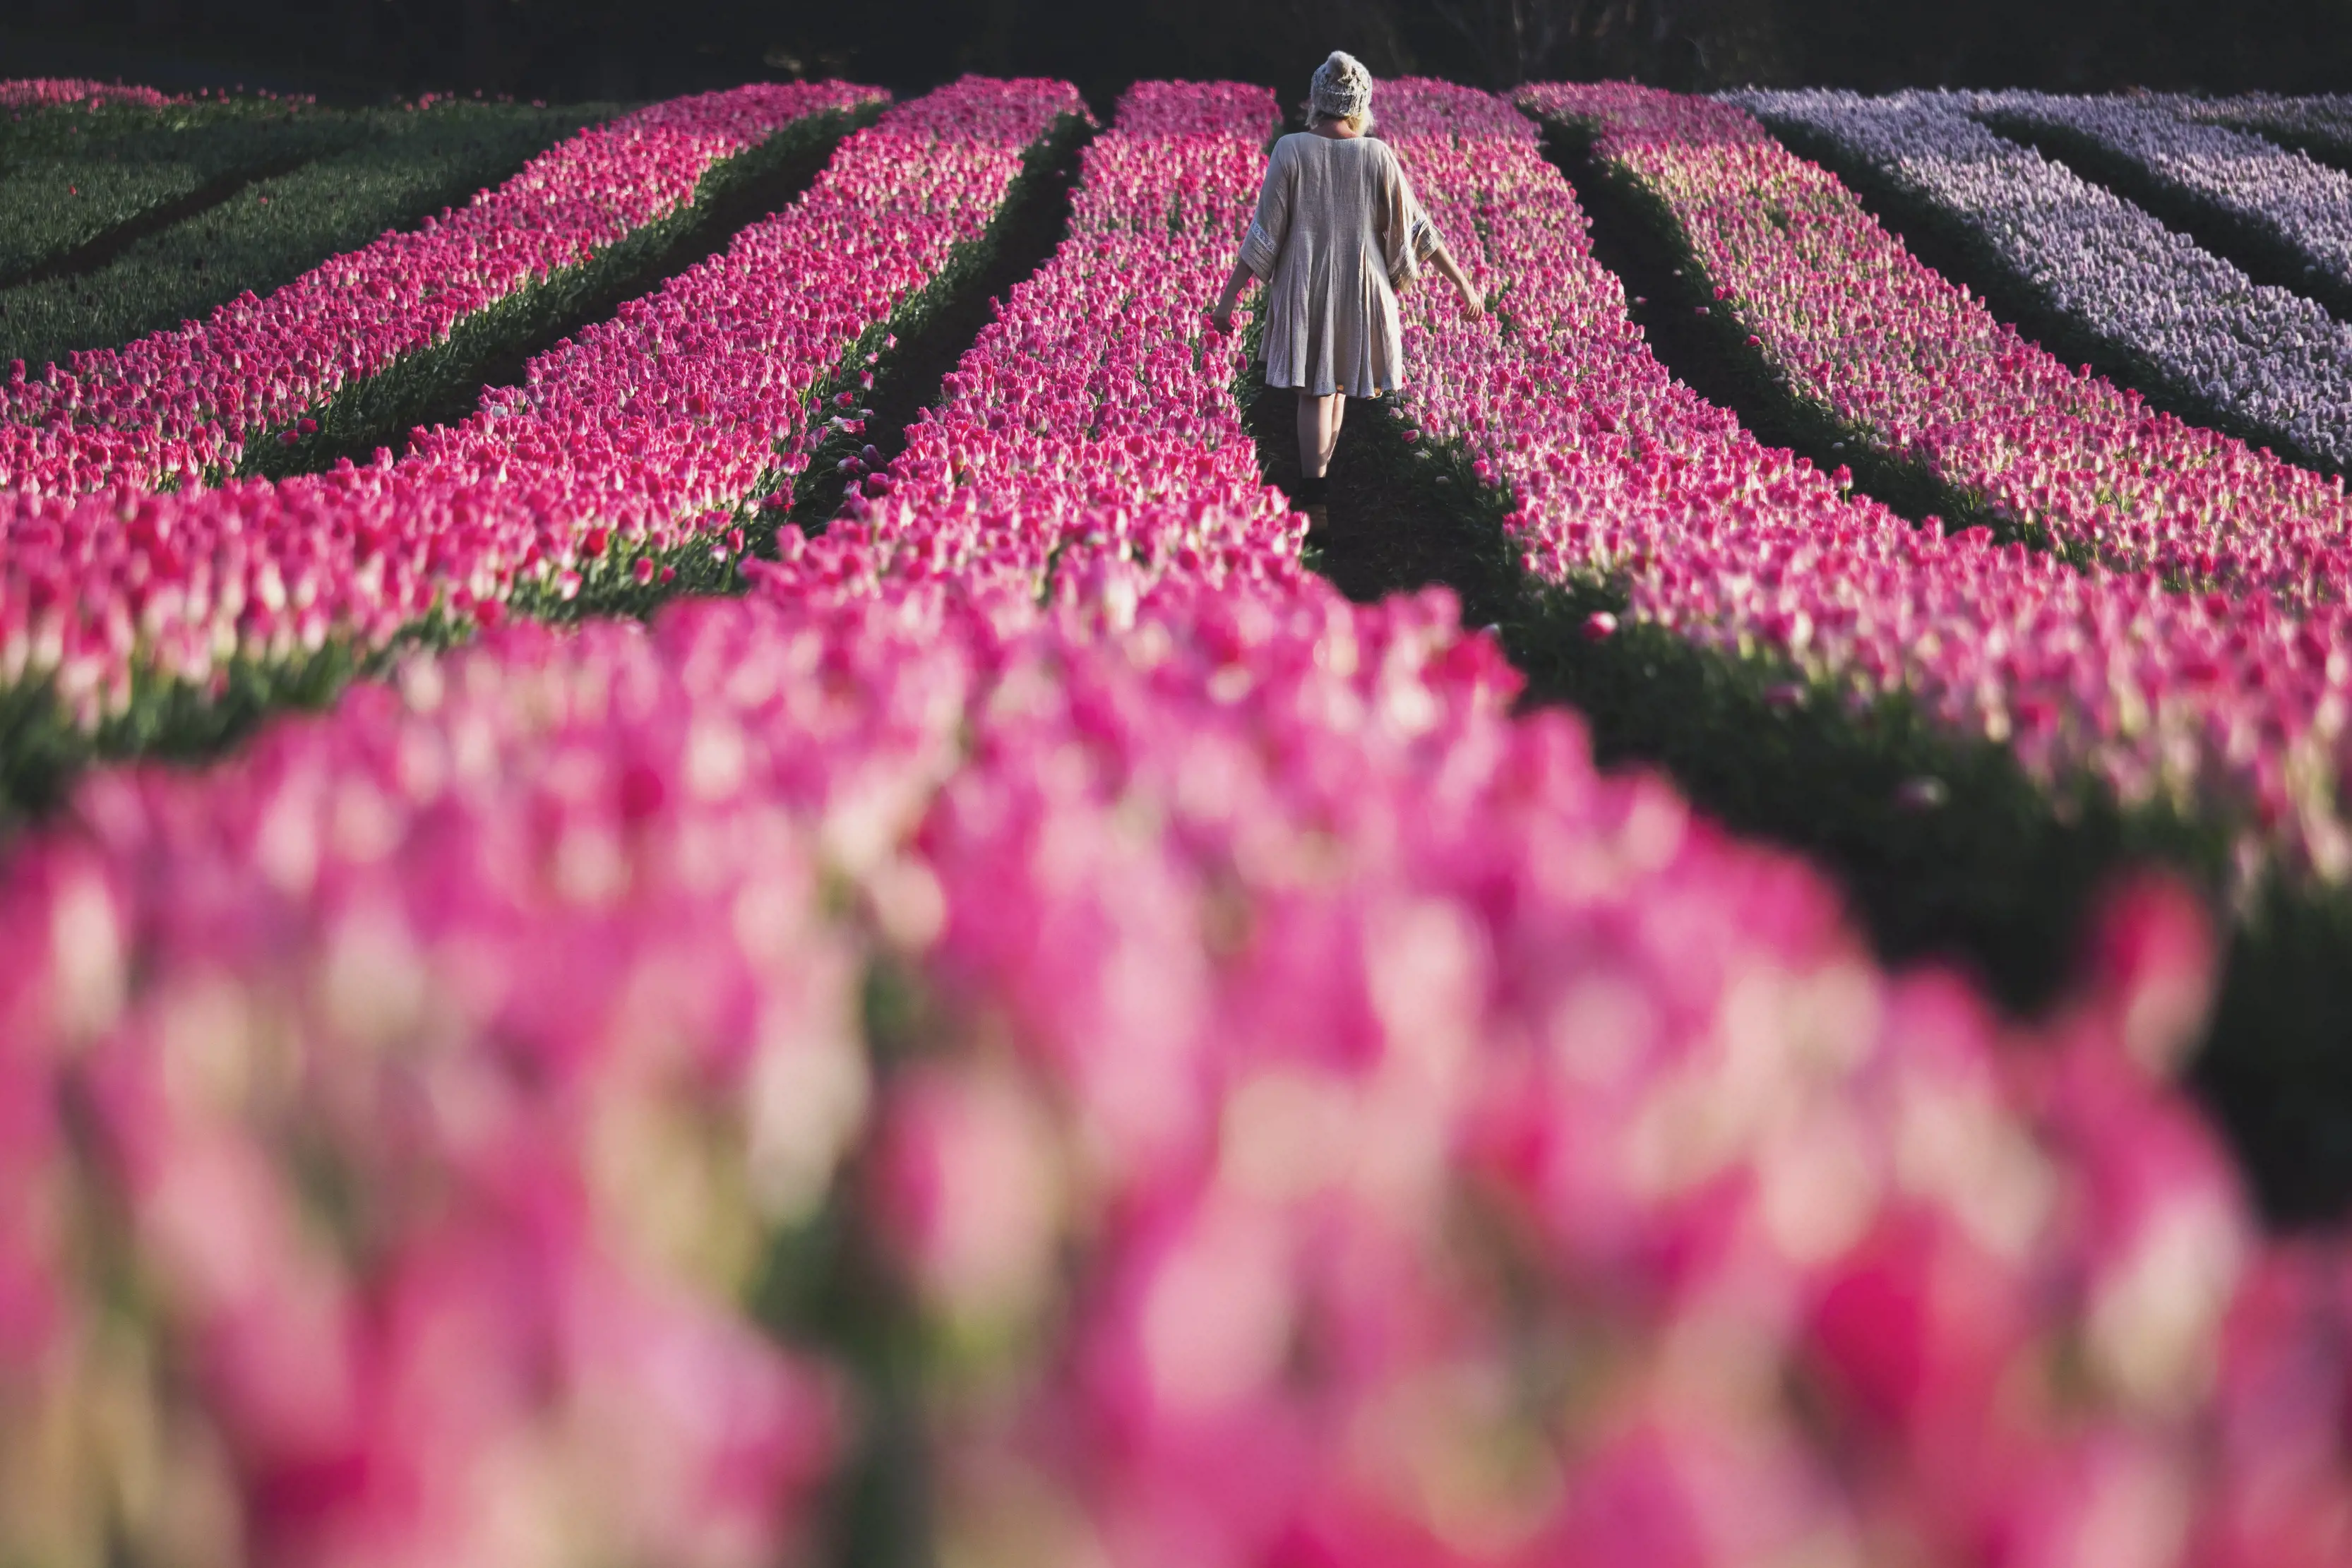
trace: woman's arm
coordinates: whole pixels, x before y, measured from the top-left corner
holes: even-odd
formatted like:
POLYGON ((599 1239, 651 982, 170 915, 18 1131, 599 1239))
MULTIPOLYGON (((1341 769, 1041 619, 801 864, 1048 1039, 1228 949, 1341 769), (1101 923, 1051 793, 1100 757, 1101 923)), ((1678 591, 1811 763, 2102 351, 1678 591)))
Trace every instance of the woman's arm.
POLYGON ((1475 319, 1485 313, 1485 297, 1461 268, 1415 195, 1410 180, 1390 149, 1386 154, 1391 183, 1388 197, 1391 204, 1388 241, 1392 281, 1402 285, 1423 266, 1433 267, 1454 287, 1465 315, 1475 319))
POLYGON ((1240 252, 1211 318, 1219 333, 1230 332, 1234 309, 1252 277, 1272 279, 1289 231, 1292 176, 1295 162, 1290 154, 1291 138, 1276 143, 1250 225, 1244 237, 1240 252))
POLYGON ((1474 319, 1484 315, 1485 301, 1482 294, 1461 268, 1445 246, 1441 243, 1431 256, 1430 262, 1456 289, 1465 315, 1474 319))
POLYGON ((1213 324, 1220 334, 1229 334, 1232 329, 1232 317, 1243 291, 1255 275, 1245 261, 1236 259, 1217 303, 1211 312, 1213 324))

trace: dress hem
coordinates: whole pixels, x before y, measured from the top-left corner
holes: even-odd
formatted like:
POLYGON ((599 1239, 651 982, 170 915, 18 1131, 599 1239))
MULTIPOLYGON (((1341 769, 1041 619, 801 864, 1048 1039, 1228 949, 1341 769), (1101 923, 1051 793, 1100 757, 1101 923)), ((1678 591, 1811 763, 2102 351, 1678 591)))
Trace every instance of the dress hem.
MULTIPOLYGON (((1401 379, 1392 383, 1376 386, 1369 392, 1359 392, 1336 386, 1326 392, 1310 392, 1310 395, 1326 396, 1342 392, 1350 397, 1368 400, 1384 395, 1389 392, 1403 390, 1405 382, 1401 379)), ((1269 379, 1265 383, 1268 388, 1278 388, 1284 390, 1309 391, 1304 382, 1285 382, 1269 379)))

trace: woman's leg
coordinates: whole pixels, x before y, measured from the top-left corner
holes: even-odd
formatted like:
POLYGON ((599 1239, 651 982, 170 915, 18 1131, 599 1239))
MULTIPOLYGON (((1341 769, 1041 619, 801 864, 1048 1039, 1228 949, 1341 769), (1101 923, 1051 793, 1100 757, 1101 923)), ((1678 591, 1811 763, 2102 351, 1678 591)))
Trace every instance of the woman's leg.
POLYGON ((1307 478, 1321 478, 1328 473, 1344 415, 1344 393, 1316 396, 1301 392, 1298 397, 1297 433, 1302 472, 1307 478))
POLYGON ((1327 420, 1324 405, 1330 400, 1311 394, 1302 388, 1297 395, 1297 429, 1298 455, 1302 476, 1309 479, 1321 477, 1328 467, 1328 457, 1322 433, 1327 420))

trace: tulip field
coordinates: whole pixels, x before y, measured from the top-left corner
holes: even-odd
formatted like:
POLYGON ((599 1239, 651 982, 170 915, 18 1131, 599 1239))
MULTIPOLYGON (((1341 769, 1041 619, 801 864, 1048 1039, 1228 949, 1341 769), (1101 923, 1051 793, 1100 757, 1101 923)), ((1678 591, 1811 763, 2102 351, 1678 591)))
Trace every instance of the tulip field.
MULTIPOLYGON (((2329 103, 1758 92, 1700 99, 1623 84, 1381 84, 1381 127, 1490 313, 1406 295, 1407 390, 1357 412, 1400 496, 1489 543, 1522 608, 1483 626, 1444 585, 1351 601, 1316 570, 1335 549, 1265 477, 1248 335, 1209 321, 1285 111, 1262 86, 1145 81, 1093 108, 1068 82, 968 78, 916 97, 835 82, 754 86, 625 109, 411 106, 535 143, 470 193, 154 326, 14 368, 0 398, 0 1562, 35 1565, 1101 1564, 1107 1567, 2320 1568, 2352 1561, 2352 1248, 2340 1197, 2270 1218, 2197 1066, 2249 1049, 2215 999, 2271 907, 2326 911, 2348 894, 2352 341, 2318 291, 2261 279, 2015 131, 2061 121, 2259 237, 2328 254, 2327 164, 2214 183, 2197 149, 2333 120, 2329 103), (1580 649, 1675 648, 1779 715, 1872 729, 1899 709, 1941 746, 1994 753, 2036 797, 2178 824, 2210 862, 2123 858, 2074 933, 2057 999, 2012 1011, 1960 956, 1882 958, 1829 865, 1719 823, 1666 768, 1598 762, 1591 725, 1523 674, 1563 603, 1580 649), (1693 386, 1599 249, 1570 163, 1668 246, 1720 362, 1810 453, 1774 446, 1693 386), (995 298, 903 429, 877 413, 912 350, 954 321, 1066 172, 1058 243, 995 298), (2129 380, 2062 361, 1884 225, 1864 198, 1919 214, 2129 380), (756 171, 823 152, 822 167, 718 246, 582 321, 756 171), (430 385, 505 354, 521 371, 360 460, 347 448, 430 385)), ((194 246, 168 204, 273 156, 331 162, 340 110, 32 80, 0 84, 0 209, 96 141, 186 153, 109 164, 119 209, 2 240, 69 257, 104 237, 194 246)), ((2352 1038, 2315 1010, 2262 1058, 2325 1170, 2352 1038)), ((1900 803, 1924 819, 1970 805, 1923 776, 1900 803)), ((2298 958, 2321 996, 2352 950, 2298 958)))

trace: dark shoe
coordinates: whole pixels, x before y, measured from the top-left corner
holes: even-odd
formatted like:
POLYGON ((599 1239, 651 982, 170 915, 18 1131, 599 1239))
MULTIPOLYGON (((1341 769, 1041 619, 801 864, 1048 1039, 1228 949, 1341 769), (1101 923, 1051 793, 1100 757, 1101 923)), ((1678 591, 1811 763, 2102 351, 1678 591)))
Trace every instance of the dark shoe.
POLYGON ((1328 477, 1325 476, 1303 476, 1292 493, 1292 499, 1297 506, 1302 508, 1323 506, 1328 500, 1328 477))

